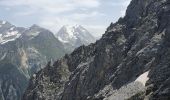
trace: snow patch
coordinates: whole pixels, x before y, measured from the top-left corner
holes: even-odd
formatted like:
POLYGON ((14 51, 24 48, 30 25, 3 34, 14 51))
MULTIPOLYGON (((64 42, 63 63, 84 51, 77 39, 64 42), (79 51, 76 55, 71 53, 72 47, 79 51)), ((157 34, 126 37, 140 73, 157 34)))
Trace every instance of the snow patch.
POLYGON ((2 44, 4 44, 11 41, 15 41, 15 39, 11 39, 7 40, 3 40, 1 43, 2 44))
POLYGON ((2 24, 6 24, 6 21, 2 21, 2 24))
POLYGON ((2 39, 4 38, 0 39, 0 41, 1 39, 0 44, 4 44, 11 41, 14 41, 22 35, 20 34, 15 34, 17 35, 13 38, 9 39, 2 39))
POLYGON ((72 26, 67 25, 66 27, 65 25, 65 29, 68 34, 70 38, 74 36, 74 30, 72 26))
POLYGON ((3 37, 8 37, 13 36, 18 34, 18 31, 10 31, 12 32, 7 32, 5 36, 3 37))
POLYGON ((58 37, 58 40, 63 43, 67 43, 69 42, 64 40, 60 37, 58 37))
POLYGON ((15 27, 11 27, 10 30, 11 31, 13 31, 15 27))
POLYGON ((143 84, 145 87, 146 82, 149 80, 148 73, 149 75, 149 71, 148 71, 144 73, 139 76, 135 81, 135 82, 139 82, 143 84))
POLYGON ((85 33, 87 31, 83 29, 81 31, 85 33))

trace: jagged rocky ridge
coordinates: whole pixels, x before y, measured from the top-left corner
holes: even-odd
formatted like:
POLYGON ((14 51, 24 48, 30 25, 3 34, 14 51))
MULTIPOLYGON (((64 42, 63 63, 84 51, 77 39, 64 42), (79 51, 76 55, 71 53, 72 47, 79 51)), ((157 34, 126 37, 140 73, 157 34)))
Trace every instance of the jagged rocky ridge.
POLYGON ((169 100, 170 96, 170 52, 170 0, 132 0, 126 11, 126 15, 124 18, 120 18, 115 24, 111 24, 107 29, 105 33, 100 40, 95 43, 88 46, 82 46, 73 51, 70 55, 66 55, 52 65, 49 63, 47 67, 37 73, 35 77, 32 78, 26 91, 23 97, 23 100, 126 100, 124 99, 133 100, 169 100), (147 72, 149 74, 147 75, 148 79, 145 77, 143 80, 147 82, 144 85, 136 81, 139 77, 147 72))
POLYGON ((57 39, 55 37, 52 32, 49 31, 36 25, 33 25, 33 26, 29 28, 25 28, 17 27, 5 21, 0 21, 0 100, 21 100, 21 98, 28 84, 28 81, 30 77, 41 69, 44 68, 48 61, 52 60, 51 59, 55 60, 61 57, 66 53, 64 48, 61 42, 57 39))

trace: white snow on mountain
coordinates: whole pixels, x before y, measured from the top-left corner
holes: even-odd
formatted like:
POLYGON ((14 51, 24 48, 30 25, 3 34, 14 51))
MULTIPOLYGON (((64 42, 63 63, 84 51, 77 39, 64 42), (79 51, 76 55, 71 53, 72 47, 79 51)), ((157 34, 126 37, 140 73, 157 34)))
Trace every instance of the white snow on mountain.
POLYGON ((15 27, 11 27, 10 30, 11 31, 13 31, 15 27))
POLYGON ((1 37, 0 42, 0 44, 4 44, 10 41, 14 41, 21 36, 21 34, 17 34, 16 30, 15 32, 11 32, 11 34, 8 34, 3 37, 1 37), (15 34, 15 35, 14 36, 14 34, 15 34))
POLYGON ((19 38, 21 34, 19 33, 17 32, 19 31, 13 31, 9 32, 9 30, 7 33, 3 35, 1 33, 0 36, 0 43, 3 44, 4 44, 10 41, 14 41, 15 39, 19 38))
POLYGON ((6 21, 2 21, 2 24, 6 24, 6 21))
POLYGON ((0 27, 1 29, 2 25, 6 24, 6 21, 0 21, 0 27))
POLYGON ((74 35, 74 26, 71 26, 67 25, 63 27, 66 32, 67 32, 69 37, 72 38, 74 35))
POLYGON ((56 35, 56 36, 58 39, 60 41, 65 44, 66 43, 71 45, 77 47, 84 44, 86 45, 95 41, 95 38, 89 33, 91 32, 89 32, 84 28, 80 25, 70 26, 71 25, 66 25, 62 27, 56 35))
POLYGON ((10 41, 14 41, 21 36, 21 35, 24 30, 24 34, 29 38, 31 39, 37 36, 38 36, 42 29, 38 26, 36 25, 31 26, 33 27, 27 28, 22 29, 18 27, 14 27, 16 26, 10 24, 10 23, 5 22, 7 21, 0 21, 0 26, 1 24, 0 31, 0 44, 4 44, 9 42, 10 41), (4 26, 6 27, 3 27, 4 26))
POLYGON ((3 36, 4 38, 17 35, 18 33, 18 31, 10 31, 12 32, 7 32, 6 35, 3 36))
POLYGON ((10 24, 11 23, 5 24, 8 22, 4 21, 0 21, 0 44, 4 44, 10 41, 13 41, 20 37, 21 33, 20 34, 19 30, 17 30, 15 26, 10 24))
POLYGON ((77 27, 73 26, 66 25, 62 27, 62 28, 57 35, 58 39, 62 42, 66 43, 70 41, 71 40, 76 40, 77 39, 76 34, 77 34, 75 30, 77 27))
POLYGON ((142 83, 145 87, 146 82, 150 79, 148 77, 149 71, 146 72, 142 74, 134 81, 138 82, 142 83))
POLYGON ((68 43, 68 41, 63 40, 59 35, 58 40, 63 43, 68 43))

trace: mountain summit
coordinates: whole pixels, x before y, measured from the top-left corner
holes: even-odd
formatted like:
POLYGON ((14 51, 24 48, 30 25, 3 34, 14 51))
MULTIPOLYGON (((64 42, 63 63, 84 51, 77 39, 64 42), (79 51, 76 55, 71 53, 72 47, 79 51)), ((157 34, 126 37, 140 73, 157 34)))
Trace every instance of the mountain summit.
POLYGON ((0 21, 0 100, 21 100, 22 95, 27 86, 29 78, 33 76, 35 72, 36 73, 43 68, 44 68, 48 61, 60 58, 61 57, 66 53, 64 47, 60 41, 56 38, 55 38, 54 34, 46 29, 40 27, 36 25, 33 25, 33 26, 29 28, 25 28, 17 27, 5 21, 0 21))
POLYGON ((71 49, 71 51, 75 48, 76 48, 82 45, 87 45, 91 43, 95 42, 95 38, 92 36, 90 32, 85 29, 85 28, 80 25, 72 26, 66 25, 62 27, 56 35, 56 36, 58 39, 59 40, 64 44, 66 48, 71 49))
POLYGON ((21 36, 21 33, 26 29, 19 27, 17 27, 13 25, 6 21, 0 21, 0 44, 4 44, 10 41, 13 41, 21 36))
POLYGON ((30 82, 29 86, 26 91, 23 100, 170 100, 170 0, 132 0, 127 10, 126 14, 124 18, 120 18, 116 23, 110 25, 107 29, 105 33, 102 38, 94 43, 87 46, 82 46, 73 51, 70 55, 65 55, 62 59, 57 60, 53 65, 48 64, 43 70, 39 71, 36 75, 30 82))

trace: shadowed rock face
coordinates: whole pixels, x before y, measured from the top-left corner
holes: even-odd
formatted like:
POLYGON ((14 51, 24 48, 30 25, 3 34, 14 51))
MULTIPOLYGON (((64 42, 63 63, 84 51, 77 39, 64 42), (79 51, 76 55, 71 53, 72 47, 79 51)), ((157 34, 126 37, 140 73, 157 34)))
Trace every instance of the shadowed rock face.
POLYGON ((170 71, 170 62, 169 64, 170 56, 170 0, 132 0, 127 10, 125 18, 120 18, 119 21, 114 24, 112 24, 108 27, 106 33, 102 37, 102 38, 95 43, 88 46, 82 46, 73 51, 70 55, 66 55, 61 59, 57 61, 52 65, 48 64, 47 67, 40 71, 36 76, 31 79, 29 86, 24 95, 22 100, 104 100, 113 100, 114 98, 121 99, 139 100, 148 99, 153 99, 168 100, 170 97, 170 87, 169 83, 170 71), (134 81, 145 72, 149 72, 147 81, 144 87, 141 83, 134 81))

